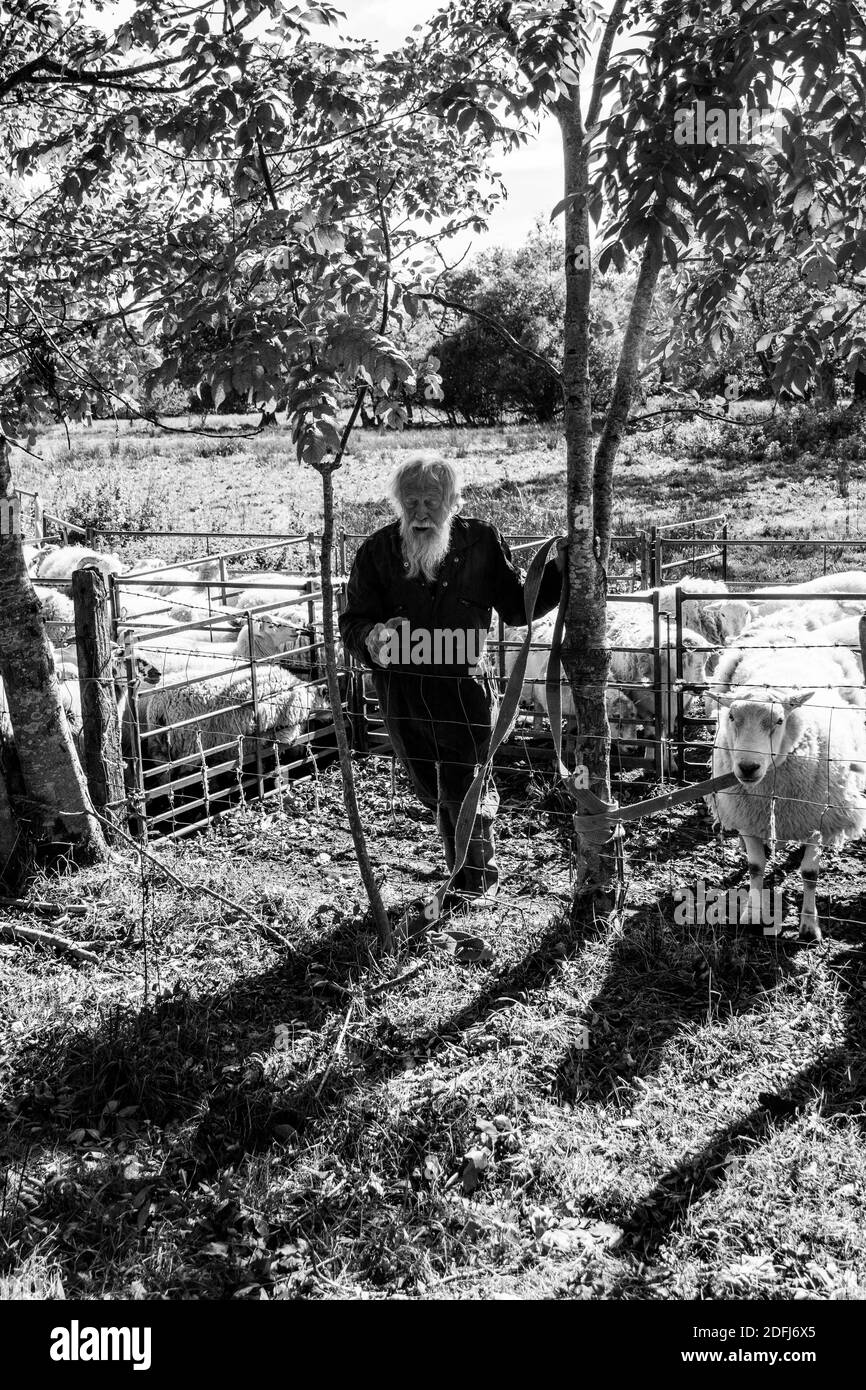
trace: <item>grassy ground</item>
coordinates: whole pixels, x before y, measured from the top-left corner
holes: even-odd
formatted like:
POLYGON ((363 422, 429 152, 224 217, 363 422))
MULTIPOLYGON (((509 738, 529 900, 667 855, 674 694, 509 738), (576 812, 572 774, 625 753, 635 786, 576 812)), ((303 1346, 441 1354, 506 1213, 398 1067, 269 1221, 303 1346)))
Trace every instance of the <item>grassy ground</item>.
MULTIPOLYGON (((800 877, 777 864, 788 930, 776 940, 729 928, 677 926, 673 898, 699 876, 714 884, 741 883, 744 865, 733 841, 715 836, 702 806, 643 822, 628 833, 629 889, 618 930, 580 930, 569 917, 573 865, 568 811, 526 767, 501 774, 504 907, 482 925, 494 958, 466 964, 442 941, 378 963, 358 923, 361 897, 335 772, 296 787, 285 810, 236 810, 210 833, 157 852, 194 889, 187 893, 125 852, 106 867, 34 881, 33 897, 88 906, 59 928, 98 954, 98 964, 80 964, 20 943, 0 944, 0 1032, 5 1180, 0 1201, 0 1297, 118 1298, 862 1298, 866 1293, 864 1110, 864 857, 861 846, 828 858, 818 895, 828 941, 816 950, 795 942, 800 877), (290 950, 263 940, 244 916, 196 890, 198 884, 226 893, 289 938, 290 950)), ((856 516, 857 477, 840 499, 829 466, 728 457, 681 427, 665 453, 663 431, 629 442, 623 466, 623 521, 684 516, 683 494, 730 511, 736 530, 844 535, 856 516)), ((176 470, 171 519, 176 528, 220 486, 245 489, 261 525, 268 507, 295 507, 294 519, 315 524, 315 488, 264 442, 255 469, 186 441, 180 464, 153 461, 159 440, 134 435, 112 461, 101 435, 81 444, 107 453, 40 480, 73 500, 113 472, 129 508, 155 492, 154 469, 176 470)), ((562 453, 554 436, 489 433, 450 441, 465 450, 472 509, 513 530, 548 529, 560 516, 562 453)), ((388 765, 366 762, 357 771, 372 855, 391 903, 428 889, 442 875, 432 826, 399 775, 392 800, 388 765)), ((395 445, 362 438, 343 485, 352 523, 371 519, 395 445)), ((29 914, 7 912, 1 920, 53 927, 29 914)), ((643 794, 626 780, 621 799, 643 794)))

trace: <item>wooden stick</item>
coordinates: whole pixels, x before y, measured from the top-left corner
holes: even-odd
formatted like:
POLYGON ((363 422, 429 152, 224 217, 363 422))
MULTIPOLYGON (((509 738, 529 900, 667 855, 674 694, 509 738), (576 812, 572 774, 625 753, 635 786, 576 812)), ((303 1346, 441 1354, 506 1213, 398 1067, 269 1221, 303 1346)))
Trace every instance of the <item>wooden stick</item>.
POLYGON ((63 906, 40 900, 29 900, 11 897, 0 896, 0 906, 52 916, 68 915, 78 917, 86 916, 88 909, 86 905, 78 904, 63 906))
POLYGON ((24 941, 42 945, 72 955, 77 959, 91 963, 99 963, 99 956, 80 947, 66 938, 38 929, 0 923, 0 937, 15 942, 24 941))

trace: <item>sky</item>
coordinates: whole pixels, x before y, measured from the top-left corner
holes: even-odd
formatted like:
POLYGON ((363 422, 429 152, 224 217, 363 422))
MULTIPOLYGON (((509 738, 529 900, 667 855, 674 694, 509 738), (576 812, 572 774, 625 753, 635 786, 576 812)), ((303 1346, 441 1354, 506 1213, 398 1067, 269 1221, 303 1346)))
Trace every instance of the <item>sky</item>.
MULTIPOLYGON (((563 183, 562 150, 558 124, 549 117, 539 137, 521 150, 495 161, 494 165, 503 175, 509 199, 491 216, 488 235, 472 239, 473 250, 494 244, 517 246, 523 243, 540 213, 546 222, 562 195, 563 183)), ((385 48, 398 46, 415 25, 429 20, 442 6, 442 0, 334 0, 347 16, 346 31, 349 35, 374 40, 385 48)))

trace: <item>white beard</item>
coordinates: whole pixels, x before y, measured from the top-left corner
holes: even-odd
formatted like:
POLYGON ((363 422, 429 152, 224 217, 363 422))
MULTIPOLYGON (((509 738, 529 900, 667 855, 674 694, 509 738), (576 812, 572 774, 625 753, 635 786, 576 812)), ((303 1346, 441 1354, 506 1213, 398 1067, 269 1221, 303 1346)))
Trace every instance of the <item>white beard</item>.
POLYGON ((451 538, 451 517, 438 528, 431 527, 420 531, 413 530, 403 515, 400 520, 400 530, 404 557, 407 562, 407 573, 409 578, 415 578, 422 574, 431 583, 435 579, 443 561, 449 550, 451 538))

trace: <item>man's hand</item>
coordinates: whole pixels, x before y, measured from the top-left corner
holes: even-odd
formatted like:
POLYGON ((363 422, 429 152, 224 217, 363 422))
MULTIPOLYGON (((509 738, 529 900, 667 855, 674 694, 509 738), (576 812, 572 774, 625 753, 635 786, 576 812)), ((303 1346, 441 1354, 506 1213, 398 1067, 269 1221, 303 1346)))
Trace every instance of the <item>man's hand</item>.
POLYGON ((555 561, 557 568, 561 574, 564 573, 567 561, 568 551, 568 540, 564 537, 560 537, 557 541, 557 545, 555 555, 555 561))
POLYGON ((393 639, 391 635, 393 631, 398 630, 406 619, 398 617, 390 619, 385 623, 377 623, 366 636, 366 647, 374 664, 382 666, 390 663, 382 659, 393 639))

